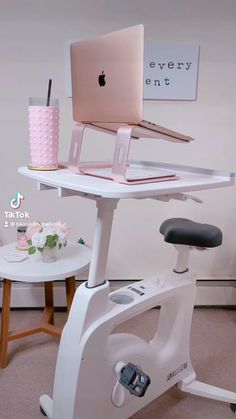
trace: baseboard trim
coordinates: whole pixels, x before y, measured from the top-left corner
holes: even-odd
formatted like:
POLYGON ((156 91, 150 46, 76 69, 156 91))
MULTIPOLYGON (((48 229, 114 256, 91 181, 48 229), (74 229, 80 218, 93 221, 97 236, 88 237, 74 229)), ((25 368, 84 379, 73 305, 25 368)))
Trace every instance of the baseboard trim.
MULTIPOLYGON (((197 291, 196 306, 236 306, 236 280, 197 280, 197 291)), ((12 287, 11 306, 13 308, 39 308, 44 306, 44 289, 42 284, 26 284, 14 282, 12 287)), ((66 307, 66 302, 65 285, 64 281, 58 281, 54 283, 54 297, 55 307, 66 307)), ((122 287, 131 284, 137 280, 110 280, 110 288, 112 292, 122 287)), ((2 286, 0 292, 0 302, 2 299, 2 286)), ((81 285, 81 281, 77 281, 77 286, 81 285)))

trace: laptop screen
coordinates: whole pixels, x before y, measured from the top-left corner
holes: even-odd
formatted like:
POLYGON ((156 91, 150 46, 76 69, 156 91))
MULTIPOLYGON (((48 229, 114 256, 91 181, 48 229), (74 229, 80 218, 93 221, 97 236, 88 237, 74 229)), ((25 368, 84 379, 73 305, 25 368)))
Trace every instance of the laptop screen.
POLYGON ((143 97, 143 64, 144 30, 143 25, 137 25, 132 27, 124 29, 95 38, 71 44, 71 63, 72 85, 73 119, 77 122, 88 122, 93 123, 106 122, 139 123, 142 119, 143 97))

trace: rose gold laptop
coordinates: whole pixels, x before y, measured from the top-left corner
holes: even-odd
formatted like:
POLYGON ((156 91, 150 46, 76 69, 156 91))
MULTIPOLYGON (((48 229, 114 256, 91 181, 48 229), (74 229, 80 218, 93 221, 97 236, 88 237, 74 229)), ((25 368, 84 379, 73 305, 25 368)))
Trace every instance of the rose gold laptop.
POLYGON ((144 31, 143 25, 139 25, 114 32, 92 39, 71 44, 72 101, 73 105, 73 119, 79 123, 73 131, 69 162, 69 168, 76 173, 111 179, 122 183, 131 184, 172 180, 177 179, 173 171, 145 168, 132 168, 128 163, 129 142, 116 137, 116 144, 113 162, 111 166, 102 164, 85 166, 80 164, 80 153, 84 127, 86 123, 97 129, 103 129, 115 132, 120 128, 136 126, 133 131, 141 132, 141 136, 160 138, 163 134, 173 141, 189 142, 192 138, 160 126, 142 119, 143 105, 143 65, 144 31), (145 134, 145 128, 149 128, 148 135, 145 134))
POLYGON ((192 138, 160 126, 142 119, 143 111, 143 73, 144 29, 143 25, 136 25, 95 38, 71 44, 72 101, 73 103, 73 119, 78 122, 88 123, 115 131, 121 125, 127 124, 138 125, 165 134, 178 140, 190 141, 192 138))

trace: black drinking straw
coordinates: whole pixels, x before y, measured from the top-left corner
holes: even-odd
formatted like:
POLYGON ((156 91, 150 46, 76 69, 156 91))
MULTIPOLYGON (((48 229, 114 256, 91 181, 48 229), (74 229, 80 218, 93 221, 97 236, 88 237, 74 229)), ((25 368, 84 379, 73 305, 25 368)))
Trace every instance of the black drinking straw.
POLYGON ((52 79, 49 79, 48 87, 47 98, 47 106, 51 105, 50 104, 50 100, 51 92, 52 79))

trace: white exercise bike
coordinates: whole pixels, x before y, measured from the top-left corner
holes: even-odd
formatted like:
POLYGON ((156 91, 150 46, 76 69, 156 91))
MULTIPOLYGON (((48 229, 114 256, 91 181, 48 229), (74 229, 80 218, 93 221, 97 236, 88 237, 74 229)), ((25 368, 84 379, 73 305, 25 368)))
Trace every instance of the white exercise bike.
MULTIPOLYGON (((142 280, 111 293, 107 281, 90 288, 87 283, 80 286, 76 292, 70 313, 61 338, 55 376, 53 399, 46 395, 40 396, 41 411, 51 419, 126 419, 176 384, 181 391, 229 403, 233 412, 236 410, 236 393, 198 382, 191 362, 189 345, 191 324, 196 292, 196 276, 188 270, 189 253, 192 248, 204 249, 219 246, 222 240, 222 233, 216 226, 197 223, 184 218, 173 218, 163 222, 159 230, 166 241, 174 244, 178 253, 176 267, 164 277, 151 280, 142 280), (115 327, 132 318, 160 304, 161 308, 157 331, 149 343, 131 333, 112 333, 115 327)), ((104 231, 100 236, 100 244, 108 239, 104 231)))

